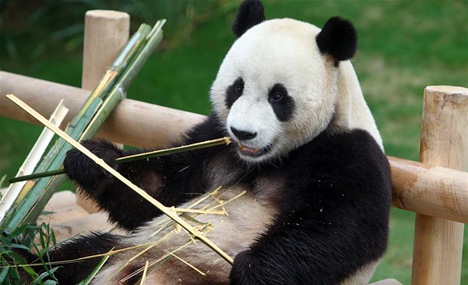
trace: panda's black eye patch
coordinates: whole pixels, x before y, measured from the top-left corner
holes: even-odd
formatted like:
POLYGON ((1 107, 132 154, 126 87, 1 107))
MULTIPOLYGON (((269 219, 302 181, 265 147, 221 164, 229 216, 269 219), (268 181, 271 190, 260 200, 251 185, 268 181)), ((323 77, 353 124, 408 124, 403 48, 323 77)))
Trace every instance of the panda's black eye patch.
POLYGON ((225 101, 227 108, 231 108, 231 107, 234 103, 243 93, 244 87, 244 82, 243 80, 240 76, 234 83, 227 88, 225 101))
POLYGON ((287 94, 289 93, 283 84, 277 83, 270 89, 269 94, 268 100, 274 111, 276 116, 277 116, 278 120, 282 121, 286 121, 291 118, 295 108, 295 104, 293 98, 287 94))

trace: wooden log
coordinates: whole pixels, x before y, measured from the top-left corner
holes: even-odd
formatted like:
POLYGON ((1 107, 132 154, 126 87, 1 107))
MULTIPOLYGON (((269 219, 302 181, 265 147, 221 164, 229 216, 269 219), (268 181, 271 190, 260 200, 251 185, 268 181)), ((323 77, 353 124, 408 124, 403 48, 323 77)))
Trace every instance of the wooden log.
POLYGON ((431 166, 418 162, 411 161, 393 157, 388 157, 390 162, 392 175, 393 201, 393 206, 403 209, 430 216, 457 221, 463 223, 468 223, 468 173, 466 172, 435 166, 431 166))
MULTIPOLYGON (((412 161, 389 157, 392 170, 392 177, 394 206, 404 209, 437 217, 468 223, 467 219, 468 213, 466 200, 467 190, 466 184, 468 180, 468 173, 440 167, 435 167, 412 161), (451 207, 452 201, 459 201, 455 203, 456 207, 451 207)), ((143 147, 164 146, 179 139, 180 135, 195 124, 201 122, 205 117, 201 115, 124 98, 99 131, 99 136, 128 145, 143 147)), ((90 92, 79 88, 0 71, 0 116, 36 124, 36 120, 31 120, 26 113, 18 111, 14 104, 4 97, 3 94, 13 93, 26 102, 46 117, 52 113, 59 100, 63 98, 65 104, 70 110, 66 119, 67 123, 78 111, 90 92)))
POLYGON ((33 124, 39 124, 36 120, 25 112, 20 112, 14 103, 5 97, 6 94, 13 94, 29 104, 36 110, 46 117, 50 117, 60 100, 64 99, 64 104, 69 110, 61 126, 62 130, 71 119, 76 115, 90 93, 90 91, 62 84, 56 83, 3 71, 0 71, 0 116, 17 120, 33 124))
MULTIPOLYGON (((201 122, 206 116, 193 113, 160 106, 130 99, 124 99, 116 108, 98 132, 98 136, 117 142, 133 146, 142 147, 165 146, 180 139, 181 134, 196 124, 201 122)), ((19 98, 26 102, 45 117, 49 117, 61 99, 65 100, 64 105, 70 110, 64 121, 67 123, 76 115, 90 93, 90 91, 74 87, 11 73, 0 71, 0 116, 35 124, 39 123, 24 112, 20 112, 14 104, 6 98, 5 94, 14 94, 19 98)))
MULTIPOLYGON (((94 90, 100 79, 105 73, 107 69, 114 62, 129 39, 130 21, 130 17, 127 13, 115 11, 103 10, 91 10, 86 12, 85 17, 84 45, 83 52, 82 89, 94 90)), ((88 198, 79 194, 77 197, 77 204, 89 212, 94 213, 99 210, 98 206, 88 198)))
MULTIPOLYGON (((468 89, 460 87, 430 86, 425 89, 423 111, 420 157, 420 161, 430 165, 447 167, 464 171, 468 171, 468 89)), ((413 257, 412 285, 437 285, 441 284, 452 285, 459 285, 461 280, 461 270, 463 243, 464 224, 439 218, 436 218, 421 214, 416 214, 414 250, 413 257)), ((456 211, 457 203, 446 207, 453 207, 456 211)))

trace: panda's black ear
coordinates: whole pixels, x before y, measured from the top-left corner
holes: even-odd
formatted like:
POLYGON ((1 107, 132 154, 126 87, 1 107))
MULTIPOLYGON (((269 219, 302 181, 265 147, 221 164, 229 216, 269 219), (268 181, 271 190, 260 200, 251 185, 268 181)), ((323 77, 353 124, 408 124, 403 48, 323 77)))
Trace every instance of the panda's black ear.
POLYGON ((338 17, 331 17, 325 24, 321 31, 316 37, 317 44, 321 53, 325 53, 333 57, 337 62, 340 61, 349 59, 353 57, 357 48, 357 34, 351 22, 338 17))
POLYGON ((235 20, 232 26, 232 30, 234 34, 238 37, 242 36, 247 30, 256 25, 264 21, 265 20, 264 9, 263 4, 258 0, 245 0, 241 5, 238 10, 235 20))

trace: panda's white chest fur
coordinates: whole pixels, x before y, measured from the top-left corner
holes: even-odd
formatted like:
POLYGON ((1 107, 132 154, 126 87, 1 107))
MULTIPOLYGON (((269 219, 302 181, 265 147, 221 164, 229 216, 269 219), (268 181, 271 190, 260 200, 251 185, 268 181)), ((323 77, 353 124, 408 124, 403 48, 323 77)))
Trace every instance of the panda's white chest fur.
MULTIPOLYGON (((147 272, 146 280, 147 284, 227 284, 231 265, 207 246, 200 241, 195 241, 182 229, 166 217, 162 216, 155 219, 127 238, 121 247, 131 247, 137 245, 145 244, 145 246, 120 254, 111 259, 105 270, 101 270, 93 284, 105 284, 109 282, 119 282, 137 270, 144 268, 146 261, 150 263, 157 261, 157 265, 150 266, 147 272), (204 275, 191 268, 187 264, 199 269, 204 275)), ((208 194, 178 206, 182 209, 191 208, 196 202, 195 208, 221 212, 225 214, 199 214, 193 215, 196 221, 190 221, 192 225, 200 227, 211 241, 233 258, 240 252, 248 249, 250 244, 254 243, 257 237, 266 231, 277 212, 276 195, 283 186, 283 179, 279 177, 258 177, 252 187, 242 181, 245 175, 227 163, 226 159, 222 157, 213 161, 207 168, 207 180, 212 182, 207 193, 221 186, 216 196, 205 198, 208 194)))

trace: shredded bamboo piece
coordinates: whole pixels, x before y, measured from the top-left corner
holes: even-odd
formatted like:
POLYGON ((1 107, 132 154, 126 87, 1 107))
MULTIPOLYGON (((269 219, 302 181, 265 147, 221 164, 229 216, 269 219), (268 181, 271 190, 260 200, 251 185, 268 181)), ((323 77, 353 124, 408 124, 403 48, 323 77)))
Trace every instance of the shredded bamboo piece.
POLYGON ((195 267, 195 266, 188 262, 178 256, 173 252, 169 252, 169 254, 185 264, 197 272, 201 275, 205 276, 206 274, 199 269, 195 267))
POLYGON ((134 184, 114 169, 106 164, 103 160, 96 156, 90 151, 72 138, 67 134, 57 127, 49 123, 49 121, 13 94, 8 94, 7 97, 9 99, 55 133, 91 159, 97 164, 106 170, 134 191, 140 195, 181 226, 196 238, 200 240, 212 249, 232 265, 233 259, 229 256, 210 240, 180 217, 171 209, 163 205, 143 190, 134 184))
POLYGON ((146 261, 144 269, 142 278, 140 284, 141 285, 145 285, 146 283, 146 278, 149 262, 150 261, 146 261))
MULTIPOLYGON (((172 252, 173 253, 176 252, 186 247, 191 244, 192 244, 192 241, 190 241, 185 244, 179 247, 172 251, 167 253, 156 260, 150 263, 149 266, 150 267, 154 266, 170 257, 172 252)), ((141 268, 137 270, 120 280, 120 282, 124 282, 128 280, 133 277, 142 272, 143 268, 141 268)))
POLYGON ((225 211, 216 211, 204 210, 190 209, 178 208, 174 208, 176 212, 185 213, 190 213, 203 214, 220 215, 224 215, 226 214, 225 211))
POLYGON ((196 201, 195 203, 189 206, 189 209, 191 209, 203 202, 207 199, 211 197, 215 197, 219 192, 219 191, 222 187, 223 186, 219 186, 219 187, 212 191, 212 192, 196 201))

